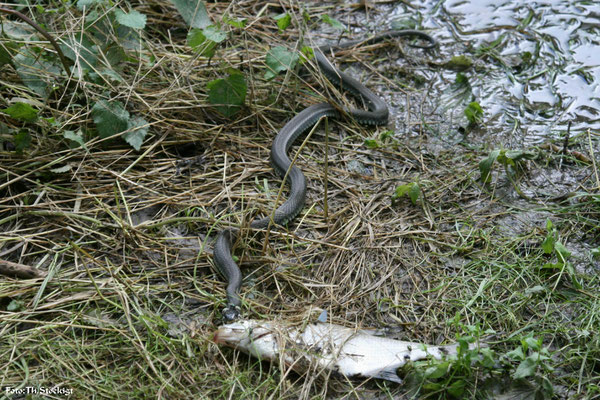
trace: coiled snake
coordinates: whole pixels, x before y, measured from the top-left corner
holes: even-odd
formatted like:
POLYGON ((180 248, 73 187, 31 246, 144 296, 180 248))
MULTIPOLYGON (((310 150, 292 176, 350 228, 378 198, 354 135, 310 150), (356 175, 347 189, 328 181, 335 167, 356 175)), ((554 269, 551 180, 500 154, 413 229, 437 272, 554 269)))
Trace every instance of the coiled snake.
MULTIPOLYGON (((250 228, 257 229, 267 228, 272 219, 275 224, 284 225, 297 216, 304 206, 306 191, 306 180, 300 169, 292 163, 287 154, 294 141, 323 117, 340 118, 339 109, 328 103, 319 103, 306 108, 289 121, 276 136, 273 142, 270 155, 271 163, 276 172, 283 178, 287 174, 287 182, 290 186, 289 198, 269 216, 250 222, 250 228)), ((360 44, 368 45, 392 38, 410 36, 425 40, 429 44, 410 46, 427 49, 435 47, 436 43, 432 37, 422 32, 413 30, 393 30, 384 32, 365 40, 350 41, 341 44, 320 46, 314 52, 315 59, 320 70, 335 85, 339 85, 365 104, 368 110, 342 108, 343 114, 348 115, 359 123, 367 125, 385 125, 388 121, 388 109, 385 102, 355 79, 339 70, 328 61, 324 54, 334 50, 347 48, 360 44)), ((216 267, 227 280, 227 305, 223 312, 223 320, 232 321, 239 317, 241 300, 239 296, 242 280, 241 272, 231 255, 232 245, 237 235, 238 229, 228 228, 220 232, 215 242, 213 254, 216 267)))

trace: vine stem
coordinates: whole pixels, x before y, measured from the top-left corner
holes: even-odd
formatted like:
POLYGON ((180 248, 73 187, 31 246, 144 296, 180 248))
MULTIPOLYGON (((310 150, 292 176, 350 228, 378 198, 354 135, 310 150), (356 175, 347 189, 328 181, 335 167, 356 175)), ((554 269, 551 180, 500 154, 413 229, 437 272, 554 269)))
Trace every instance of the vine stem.
POLYGON ((3 13, 16 16, 31 26, 42 35, 49 41, 56 51, 58 55, 67 76, 70 80, 70 67, 69 63, 67 59, 55 40, 50 33, 49 33, 43 28, 25 15, 18 11, 14 10, 8 8, 0 7, 0 12, 3 13))

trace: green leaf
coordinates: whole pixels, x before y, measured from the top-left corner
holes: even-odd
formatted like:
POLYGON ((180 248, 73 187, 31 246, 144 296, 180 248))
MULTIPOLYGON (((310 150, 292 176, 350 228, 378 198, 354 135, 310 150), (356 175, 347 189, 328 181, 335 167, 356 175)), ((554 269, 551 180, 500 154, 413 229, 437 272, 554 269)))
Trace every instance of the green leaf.
POLYGON ((200 0, 170 0, 175 6, 186 23, 192 28, 202 29, 212 24, 207 12, 204 2, 200 0))
POLYGON ((28 49, 22 49, 14 58, 14 62, 18 74, 25 85, 31 90, 40 96, 46 98, 50 93, 56 82, 56 75, 61 75, 62 69, 55 65, 42 59, 39 55, 28 49))
POLYGON ((583 288, 582 284, 578 281, 577 276, 577 272, 571 262, 566 262, 566 264, 565 265, 568 273, 571 278, 572 283, 574 287, 581 290, 583 288))
POLYGON ((214 25, 213 25, 206 28, 202 31, 206 38, 216 43, 219 43, 223 41, 227 38, 227 34, 221 30, 218 26, 214 25))
POLYGON ((123 107, 122 103, 116 101, 110 102, 102 100, 94 104, 91 114, 99 135, 102 139, 108 137, 121 133, 128 129, 129 125, 129 114, 123 107))
POLYGON ((483 348, 479 349, 479 353, 481 356, 480 364, 486 368, 493 369, 496 363, 494 356, 494 351, 489 348, 483 348))
POLYGON ((379 139, 383 142, 390 138, 392 138, 394 134, 394 131, 392 130, 387 130, 380 134, 379 139))
POLYGON ((542 267, 542 269, 561 269, 564 267, 564 263, 560 262, 556 262, 558 263, 545 263, 542 267))
POLYGON ((546 220, 546 230, 549 231, 551 230, 553 226, 552 222, 548 217, 546 220))
POLYGON ((18 44, 19 43, 32 41, 38 38, 38 34, 36 30, 32 27, 26 23, 4 19, 0 26, 1 27, 0 31, 3 35, 10 39, 16 40, 18 44))
POLYGON ((284 31, 291 23, 291 15, 288 13, 284 13, 273 17, 277 22, 277 25, 279 29, 280 32, 284 31))
POLYGON ((554 247, 555 250, 562 260, 563 262, 568 258, 570 257, 571 253, 563 244, 559 242, 555 242, 554 247))
POLYGON ((247 86, 244 76, 238 71, 232 70, 227 78, 210 81, 207 86, 209 90, 208 99, 210 104, 214 105, 219 112, 228 118, 234 116, 240 109, 244 103, 247 92, 247 86))
POLYGON ((298 61, 299 57, 297 53, 288 51, 285 47, 278 46, 269 50, 266 56, 266 63, 269 69, 265 74, 265 79, 271 79, 276 76, 280 72, 290 70, 295 67, 298 61))
POLYGON ((425 373, 425 377, 431 379, 437 379, 442 377, 446 375, 448 371, 450 364, 449 362, 444 362, 433 366, 426 369, 425 373))
POLYGON ((19 311, 22 309, 23 309, 23 304, 21 301, 15 300, 11 300, 11 301, 7 306, 6 310, 10 312, 14 312, 19 311))
MULTIPOLYGON (((444 67, 450 69, 454 71, 464 71, 470 68, 473 64, 473 60, 465 55, 461 55, 457 56, 453 56, 449 61, 445 63, 444 67)), ((474 103, 478 106, 480 104, 474 103)))
POLYGON ((148 132, 148 122, 144 118, 140 117, 133 117, 128 120, 128 131, 123 135, 123 139, 133 147, 137 151, 139 151, 142 145, 144 139, 148 132))
POLYGON ((522 159, 534 159, 537 157, 537 153, 533 151, 517 150, 506 150, 505 154, 506 158, 516 161, 518 161, 522 159))
POLYGON ((379 147, 379 146, 376 140, 374 139, 365 139, 364 142, 365 146, 366 146, 371 149, 375 149, 379 147))
POLYGON ((535 375, 536 369, 537 369, 537 365, 536 361, 529 357, 528 357, 520 363, 513 375, 513 379, 520 379, 529 377, 535 375))
POLYGON ((524 340, 527 345, 529 349, 538 350, 541 348, 541 344, 542 344, 541 340, 533 337, 531 336, 529 336, 524 339, 524 340))
POLYGON ((0 110, 2 111, 10 116, 15 119, 26 122, 34 122, 37 118, 38 113, 30 104, 20 102, 16 102, 7 108, 0 110))
MULTIPOLYGON (((90 36, 90 35, 84 33, 84 34, 65 37, 65 42, 69 44, 63 44, 59 45, 65 56, 75 62, 79 62, 81 67, 85 70, 84 72, 95 70, 98 63, 99 48, 90 36)), ((73 68, 75 73, 79 72, 79 68, 73 68)))
POLYGON ((542 243, 542 248, 545 254, 550 254, 554 251, 555 241, 556 241, 555 236, 553 231, 552 231, 548 233, 546 237, 542 243))
POLYGON ((529 288, 525 289, 525 294, 532 295, 530 294, 542 293, 546 291, 546 289, 545 287, 540 285, 536 285, 536 286, 529 288))
POLYGON ((0 67, 11 62, 14 52, 16 45, 14 42, 10 41, 0 41, 0 67))
POLYGON ((449 394, 455 398, 463 398, 463 395, 466 384, 464 380, 458 380, 454 382, 447 388, 448 395, 449 394))
POLYGON ((483 116, 483 111, 480 105, 476 102, 472 102, 465 108, 464 113, 467 118, 469 122, 469 123, 473 125, 478 123, 482 120, 483 116))
POLYGON ((83 138, 83 134, 81 130, 79 130, 76 132, 68 130, 63 132, 63 137, 73 142, 74 142, 80 146, 74 146, 77 147, 82 147, 85 149, 87 149, 83 138))
POLYGON ((403 196, 408 195, 411 200, 412 204, 415 206, 420 194, 420 185, 416 182, 413 182, 396 187, 395 193, 392 197, 392 202, 403 196))
POLYGON ((238 19, 233 19, 227 15, 226 14, 223 18, 223 22, 227 24, 236 28, 244 28, 246 24, 247 19, 236 20, 238 19))
POLYGON ((413 205, 416 205, 417 199, 419 198, 420 194, 420 186, 418 183, 414 182, 409 186, 411 186, 409 192, 409 196, 413 205))
POLYGON ((513 350, 507 353, 505 355, 514 360, 524 360, 526 356, 525 355, 523 350, 522 347, 518 347, 513 350))
POLYGON ((308 46, 303 46, 300 50, 301 55, 303 56, 300 61, 303 65, 306 61, 314 58, 314 50, 312 47, 308 46))
POLYGON ((343 24, 342 24, 337 20, 333 18, 332 18, 328 15, 321 15, 321 20, 333 27, 335 29, 341 30, 345 30, 345 28, 343 24))
POLYGON ((500 153, 499 149, 491 151, 486 159, 482 160, 479 164, 479 169, 481 174, 481 178, 480 178, 483 183, 488 183, 491 178, 491 168, 500 153))
POLYGON ((117 21, 122 25, 134 29, 144 29, 146 25, 146 15, 145 15, 133 9, 130 13, 126 13, 119 9, 116 9, 114 13, 117 21))
POLYGON ((99 4, 99 5, 105 3, 105 0, 78 0, 77 4, 77 8, 81 10, 83 10, 84 7, 89 7, 94 5, 99 4))
POLYGON ((423 383, 422 388, 426 391, 431 392, 435 392, 440 390, 442 387, 442 385, 440 383, 428 382, 424 384, 423 383))
POLYGON ((15 148, 16 152, 20 153, 25 149, 29 147, 31 143, 31 137, 28 131, 20 131, 14 136, 15 148))
POLYGON ((215 50, 217 43, 207 38, 202 29, 192 29, 189 33, 187 39, 190 46, 202 56, 211 57, 215 54, 215 50))

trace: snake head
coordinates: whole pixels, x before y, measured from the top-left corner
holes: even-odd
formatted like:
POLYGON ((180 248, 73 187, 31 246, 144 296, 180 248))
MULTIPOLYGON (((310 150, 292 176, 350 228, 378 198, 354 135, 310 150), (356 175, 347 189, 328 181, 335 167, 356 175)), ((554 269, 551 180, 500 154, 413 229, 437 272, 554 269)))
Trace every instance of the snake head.
POLYGON ((222 314, 223 322, 227 324, 235 321, 240 318, 240 314, 241 314, 239 307, 232 305, 228 305, 228 306, 224 308, 222 314))

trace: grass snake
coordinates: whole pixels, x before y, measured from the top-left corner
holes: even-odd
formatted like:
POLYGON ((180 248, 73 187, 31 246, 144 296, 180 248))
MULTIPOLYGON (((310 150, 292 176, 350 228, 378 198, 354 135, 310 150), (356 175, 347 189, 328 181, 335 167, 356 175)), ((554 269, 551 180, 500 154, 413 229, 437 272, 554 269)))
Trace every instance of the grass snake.
MULTIPOLYGON (((351 41, 333 45, 325 45, 314 49, 314 57, 320 70, 331 83, 348 91, 353 97, 363 102, 367 109, 343 108, 340 114, 339 108, 325 102, 310 106, 293 117, 279 132, 274 139, 270 154, 271 163, 276 172, 283 178, 287 174, 286 183, 290 185, 289 198, 269 216, 250 222, 250 228, 255 229, 267 228, 271 222, 280 225, 285 225, 299 214, 305 204, 306 186, 306 179, 301 170, 293 164, 287 153, 294 142, 300 135, 308 130, 323 117, 339 118, 341 114, 348 116, 360 124, 369 125, 385 125, 388 121, 388 109, 385 102, 355 79, 336 68, 324 55, 330 52, 359 45, 368 45, 396 37, 414 37, 427 41, 427 45, 410 45, 414 47, 427 49, 435 47, 436 43, 432 37, 422 32, 413 30, 390 30, 378 34, 368 39, 351 41)), ((217 268, 227 281, 227 305, 223 312, 223 319, 230 322, 239 318, 241 301, 239 294, 242 282, 241 271, 232 257, 232 244, 235 240, 239 230, 235 228, 226 228, 217 235, 213 251, 214 262, 217 268)))

